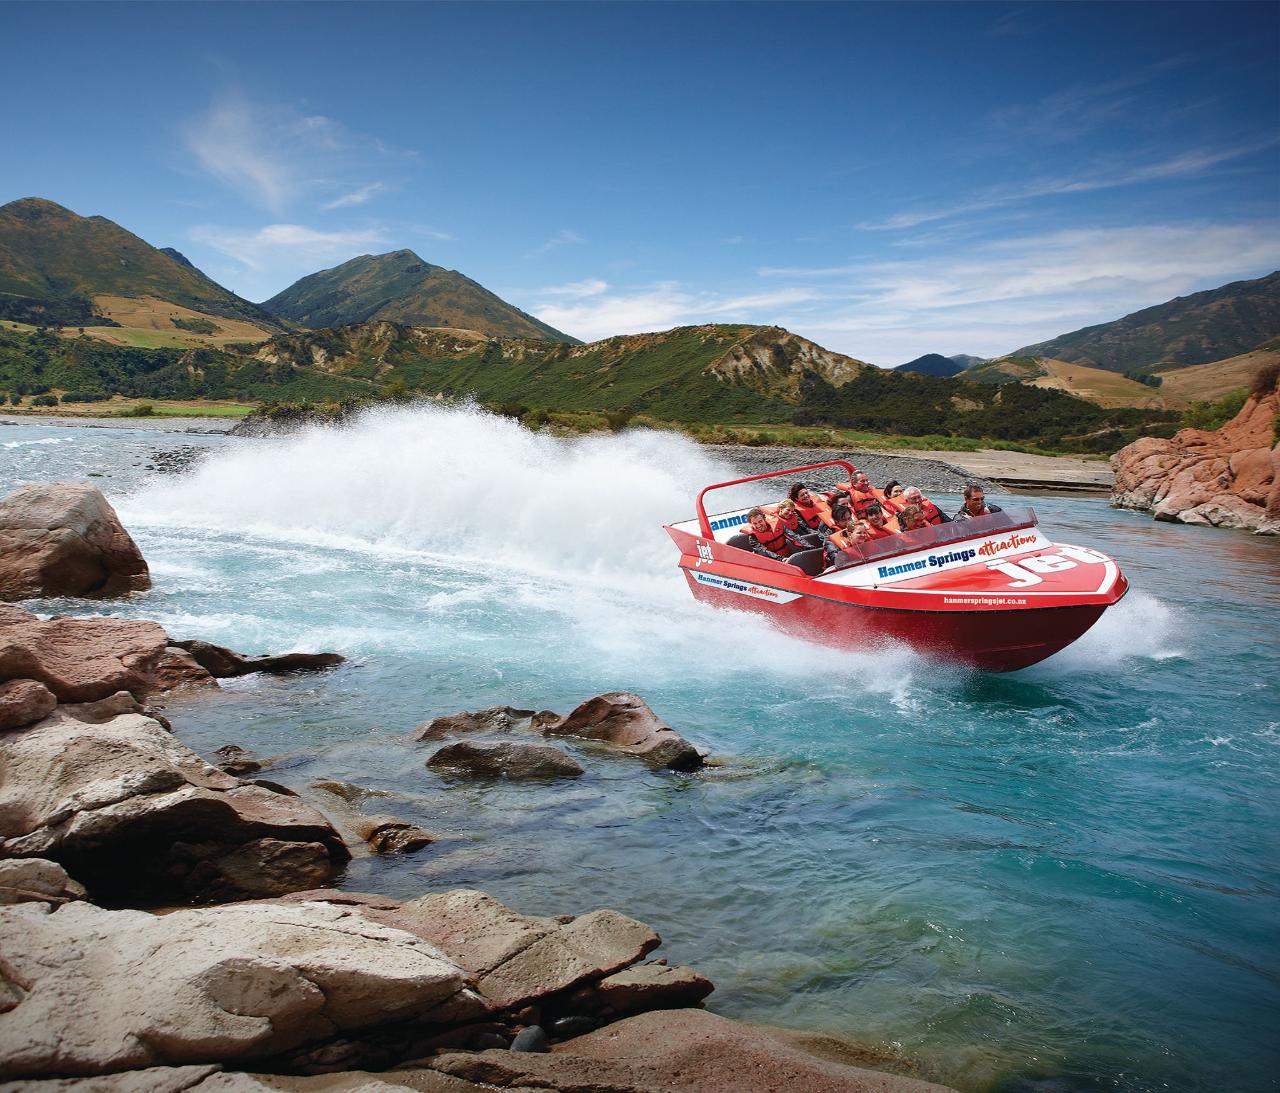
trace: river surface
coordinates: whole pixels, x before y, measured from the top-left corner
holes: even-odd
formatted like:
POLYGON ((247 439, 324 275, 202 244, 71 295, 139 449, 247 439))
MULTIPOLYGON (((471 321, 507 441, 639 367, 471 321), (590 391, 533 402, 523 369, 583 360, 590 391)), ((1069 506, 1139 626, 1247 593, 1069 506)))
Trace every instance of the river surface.
POLYGON ((730 1017, 839 1032, 919 1060, 921 1074, 969 1090, 1259 1090, 1276 1088, 1280 1037, 1280 543, 1240 533, 1163 524, 1090 498, 1035 498, 1045 533, 1112 554, 1134 590, 1076 645, 1035 668, 1003 677, 938 666, 905 649, 841 654, 779 635, 755 619, 694 604, 660 524, 691 515, 691 488, 731 475, 688 441, 644 432, 564 444, 475 412, 407 409, 368 419, 349 430, 271 441, 35 426, 0 427, 0 485, 95 474, 151 562, 155 589, 128 602, 40 601, 35 610, 156 618, 176 637, 200 637, 245 651, 340 650, 350 663, 324 675, 228 681, 222 692, 169 706, 178 735, 205 756, 226 742, 285 757, 269 776, 297 788, 330 777, 388 792, 366 807, 417 822, 442 838, 413 857, 354 860, 341 884, 409 899, 431 888, 477 886, 527 913, 572 913, 608 905, 654 925, 671 960, 694 964, 718 985, 709 1007, 730 1017), (722 763, 696 775, 657 774, 632 761, 577 748, 586 776, 563 784, 452 783, 423 768, 430 749, 403 736, 432 716, 500 704, 565 712, 590 694, 632 690, 722 763), (208 457, 179 477, 147 470, 152 451, 192 446, 208 457))

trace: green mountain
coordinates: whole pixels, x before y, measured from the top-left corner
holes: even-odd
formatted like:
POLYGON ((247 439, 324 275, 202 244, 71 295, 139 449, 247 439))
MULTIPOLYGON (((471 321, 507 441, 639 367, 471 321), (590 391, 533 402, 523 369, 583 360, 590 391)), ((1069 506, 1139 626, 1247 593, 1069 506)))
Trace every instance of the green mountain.
POLYGON ((115 346, 90 338, 0 330, 0 390, 27 396, 48 391, 101 397, 113 393, 149 398, 237 398, 267 401, 334 400, 391 394, 477 400, 519 410, 580 411, 627 410, 667 421, 713 424, 786 423, 865 429, 889 434, 970 436, 1035 442, 1082 451, 1112 451, 1175 415, 1149 410, 1103 408, 1060 391, 1013 383, 997 385, 883 370, 826 349, 779 327, 718 324, 612 338, 585 345, 527 339, 490 339, 471 331, 407 327, 381 321, 328 330, 281 334, 258 346, 151 350, 115 346))
POLYGON ((275 318, 206 277, 183 258, 157 249, 103 216, 82 217, 51 201, 27 197, 0 207, 0 317, 21 321, 65 325, 96 325, 102 311, 95 297, 151 298, 209 315, 246 321, 265 328, 264 333, 282 328, 275 318))
POLYGON ((892 370, 899 373, 913 373, 932 376, 949 377, 964 371, 964 367, 953 359, 931 352, 897 367, 892 370))
POLYGON ((318 369, 328 374, 382 384, 398 381, 412 391, 567 410, 626 408, 676 420, 787 419, 807 377, 816 375, 837 386, 872 366, 826 349, 780 328, 740 324, 683 327, 659 333, 620 336, 581 346, 543 340, 486 338, 473 332, 409 327, 380 321, 337 329, 282 335, 261 346, 254 355, 263 362, 318 369))
POLYGON ((338 266, 309 275, 262 304, 263 308, 280 318, 312 329, 336 327, 382 319, 410 326, 459 328, 494 337, 530 338, 572 343, 576 340, 512 306, 472 280, 455 271, 427 263, 411 250, 401 250, 380 255, 362 255, 338 266))
POLYGON ((1125 316, 1113 322, 1085 328, 1057 338, 1016 350, 1010 357, 1044 357, 1090 365, 1114 372, 1152 372, 1223 360, 1248 351, 1280 333, 1280 270, 1257 280, 1233 282, 1222 287, 1181 297, 1125 316))

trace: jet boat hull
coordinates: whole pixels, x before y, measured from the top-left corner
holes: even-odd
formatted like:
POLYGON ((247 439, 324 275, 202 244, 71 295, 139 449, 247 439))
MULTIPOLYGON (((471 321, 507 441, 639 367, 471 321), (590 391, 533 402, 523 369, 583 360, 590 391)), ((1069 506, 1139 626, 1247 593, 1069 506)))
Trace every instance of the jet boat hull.
POLYGON ((731 543, 743 529, 745 510, 708 517, 699 504, 699 518, 665 526, 681 553, 679 562, 694 597, 715 607, 752 612, 769 618, 780 629, 818 643, 847 649, 868 649, 901 642, 932 656, 993 672, 1015 671, 1046 659, 1082 637, 1127 591, 1129 584, 1112 558, 1088 548, 1051 542, 1039 530, 1033 511, 1020 509, 890 537, 842 555, 835 567, 812 577, 792 564, 760 556, 731 543))

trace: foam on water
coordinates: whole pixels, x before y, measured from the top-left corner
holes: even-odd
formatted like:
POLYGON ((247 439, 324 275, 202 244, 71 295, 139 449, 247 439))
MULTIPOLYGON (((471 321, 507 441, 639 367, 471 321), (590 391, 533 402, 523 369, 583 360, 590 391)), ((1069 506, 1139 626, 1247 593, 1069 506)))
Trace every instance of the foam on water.
MULTIPOLYGON (((713 610, 693 600, 675 569, 675 549, 661 525, 692 516, 692 495, 699 486, 734 475, 682 436, 644 431, 567 443, 481 410, 428 407, 372 410, 347 430, 313 430, 227 452, 181 478, 152 484, 121 506, 128 525, 188 535, 192 528, 220 534, 230 527, 262 553, 287 553, 293 574, 341 564, 331 552, 314 559, 302 547, 356 554, 375 564, 417 560, 483 583, 431 592, 420 603, 429 610, 478 603, 491 596, 560 617, 618 675, 679 675, 696 662, 703 671, 760 672, 782 677, 847 672, 851 656, 789 639, 755 616, 713 610)), ((896 648, 855 655, 854 661, 899 666, 884 687, 901 697, 918 657, 896 648)), ((403 640, 395 631, 385 636, 391 644, 403 640)))

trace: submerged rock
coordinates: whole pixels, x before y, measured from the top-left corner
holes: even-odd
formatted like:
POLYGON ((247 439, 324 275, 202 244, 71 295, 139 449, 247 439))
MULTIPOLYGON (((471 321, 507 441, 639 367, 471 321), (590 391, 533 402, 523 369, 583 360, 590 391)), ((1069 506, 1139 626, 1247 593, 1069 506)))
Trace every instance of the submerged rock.
POLYGON ((508 733, 519 728, 527 729, 531 727, 535 718, 543 716, 554 719, 556 715, 552 714, 541 715, 531 710, 518 709, 508 706, 498 706, 476 711, 469 711, 438 717, 414 730, 412 739, 422 741, 442 740, 454 736, 475 733, 508 733))
POLYGON ((383 855, 414 852, 431 844, 437 837, 414 825, 391 816, 376 816, 360 819, 356 824, 356 832, 375 853, 383 855))
POLYGON ((296 797, 261 785, 244 783, 204 763, 154 719, 132 711, 100 719, 96 703, 85 711, 67 705, 27 728, 0 735, 0 855, 46 857, 60 862, 99 899, 109 902, 211 901, 278 894, 323 883, 350 855, 332 825, 296 797))
POLYGON ((473 777, 503 777, 513 779, 531 779, 581 776, 585 771, 576 761, 559 749, 551 746, 508 742, 481 742, 462 741, 441 747, 425 763, 430 768, 473 777))
POLYGON ((336 666, 345 662, 345 657, 335 653, 307 653, 297 652, 275 655, 249 656, 200 640, 186 640, 172 643, 187 652, 203 669, 216 678, 236 677, 258 672, 279 673, 317 670, 336 666))
POLYGON ((148 565, 114 510, 97 488, 87 483, 56 482, 22 487, 0 502, 0 601, 48 596, 114 596, 151 588, 148 565))
POLYGON ((703 756, 692 744, 659 719, 640 696, 625 692, 609 692, 584 701, 566 717, 542 726, 540 731, 547 736, 570 736, 599 741, 618 751, 638 756, 655 765, 677 771, 691 771, 703 766, 703 756))
POLYGON ((1280 535, 1280 447, 1276 446, 1275 422, 1280 411, 1280 369, 1270 369, 1256 376, 1252 393, 1236 417, 1215 432, 1184 428, 1171 439, 1143 437, 1122 449, 1110 459, 1116 478, 1111 502, 1118 507, 1150 511, 1156 519, 1251 530, 1259 534, 1280 535))

